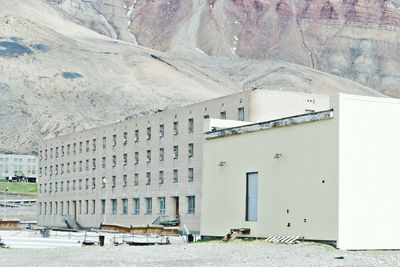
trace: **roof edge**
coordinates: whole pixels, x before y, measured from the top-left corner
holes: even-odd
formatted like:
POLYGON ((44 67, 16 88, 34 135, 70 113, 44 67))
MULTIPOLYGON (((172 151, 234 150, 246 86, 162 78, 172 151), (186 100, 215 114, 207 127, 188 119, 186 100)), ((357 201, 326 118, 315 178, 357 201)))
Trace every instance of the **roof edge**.
POLYGON ((330 119, 334 117, 333 109, 328 109, 330 110, 321 111, 307 114, 303 114, 269 121, 250 124, 242 126, 233 127, 204 133, 204 139, 212 139, 226 136, 235 135, 274 128, 282 127, 301 124, 305 123, 318 121, 321 120, 330 119))

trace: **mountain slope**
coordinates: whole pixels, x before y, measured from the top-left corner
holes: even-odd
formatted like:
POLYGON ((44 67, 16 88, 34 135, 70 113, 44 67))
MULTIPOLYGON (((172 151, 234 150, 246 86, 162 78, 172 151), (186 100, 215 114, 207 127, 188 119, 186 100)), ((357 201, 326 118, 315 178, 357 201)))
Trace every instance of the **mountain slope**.
POLYGON ((143 111, 208 99, 246 89, 256 88, 326 93, 341 92, 370 95, 381 95, 375 91, 360 84, 303 66, 279 61, 217 57, 209 56, 195 49, 191 53, 181 54, 170 52, 161 52, 104 36, 75 23, 65 12, 54 8, 54 4, 39 0, 25 0, 21 1, 0 1, 0 151, 23 152, 31 152, 36 149, 38 140, 72 132, 112 122, 143 111))
MULTIPOLYGON (((91 9, 85 13, 96 12, 101 16, 78 20, 83 24, 106 35, 162 51, 168 51, 187 57, 203 51, 208 55, 235 58, 268 59, 281 60, 313 68, 361 83, 387 95, 400 97, 400 2, 395 0, 359 1, 337 0, 162 0, 157 1, 135 0, 93 0, 87 2, 91 9)), ((81 8, 74 8, 83 4, 82 0, 66 0, 52 5, 73 17, 79 17, 81 8)))

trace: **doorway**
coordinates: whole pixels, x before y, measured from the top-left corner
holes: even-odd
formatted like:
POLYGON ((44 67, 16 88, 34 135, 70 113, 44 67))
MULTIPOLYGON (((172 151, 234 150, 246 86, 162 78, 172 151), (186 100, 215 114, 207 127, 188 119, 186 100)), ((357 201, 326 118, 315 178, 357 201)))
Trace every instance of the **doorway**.
POLYGON ((258 201, 258 173, 247 173, 246 182, 246 221, 257 221, 258 201))
POLYGON ((179 216, 179 197, 173 197, 175 202, 175 215, 178 216, 179 216))

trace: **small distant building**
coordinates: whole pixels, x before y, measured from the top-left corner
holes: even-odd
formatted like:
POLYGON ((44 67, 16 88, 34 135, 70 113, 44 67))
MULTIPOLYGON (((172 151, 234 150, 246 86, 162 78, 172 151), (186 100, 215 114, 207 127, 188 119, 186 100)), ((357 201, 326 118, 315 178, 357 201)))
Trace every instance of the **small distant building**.
POLYGON ((210 119, 207 127, 214 130, 206 133, 203 148, 203 174, 202 197, 201 236, 224 236, 230 229, 249 228, 251 237, 289 236, 300 236, 307 240, 334 241, 339 249, 400 249, 400 211, 400 179, 399 162, 400 140, 400 101, 396 99, 367 97, 340 94, 330 98, 330 110, 228 128, 218 127, 219 120, 210 119))
POLYGON ((33 155, 27 155, 5 154, 0 154, 0 181, 16 181, 36 183, 38 166, 37 156, 33 155))

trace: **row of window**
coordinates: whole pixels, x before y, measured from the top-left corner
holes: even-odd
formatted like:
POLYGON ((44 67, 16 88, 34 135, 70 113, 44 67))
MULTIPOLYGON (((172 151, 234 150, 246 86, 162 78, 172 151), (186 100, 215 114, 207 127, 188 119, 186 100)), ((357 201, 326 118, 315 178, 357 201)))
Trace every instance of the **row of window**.
MULTIPOLYGON (((23 158, 14 158, 14 164, 22 163, 23 162, 23 158)), ((4 158, 0 157, 0 163, 4 163, 3 162, 7 163, 9 162, 9 158, 4 158)), ((36 159, 34 158, 28 158, 27 161, 29 163, 36 163, 36 159)), ((11 163, 11 160, 10 161, 11 163)))
MULTIPOLYGON (((84 179, 72 180, 72 191, 81 190, 88 190, 90 186, 92 190, 96 188, 96 178, 92 178, 91 183, 89 178, 84 179)), ((44 183, 39 185, 39 193, 52 193, 53 189, 53 183, 44 183)), ((64 180, 59 182, 54 182, 54 192, 64 192, 64 180)), ((179 172, 176 168, 172 172, 172 183, 179 183, 179 172)), ((146 172, 145 179, 145 184, 150 186, 152 179, 152 172, 146 172)), ((194 177, 194 168, 188 168, 188 181, 193 183, 194 177)), ((165 178, 164 171, 159 171, 158 182, 159 184, 163 184, 165 182, 165 178)), ((139 173, 134 173, 134 181, 133 185, 138 187, 139 183, 139 173)), ((116 176, 111 176, 111 186, 116 188, 118 180, 116 176)), ((123 174, 122 181, 122 186, 128 186, 128 176, 123 174)), ((103 177, 101 182, 101 186, 103 189, 106 185, 107 181, 105 177, 103 177)), ((65 191, 70 191, 70 181, 65 181, 66 186, 65 191)))
MULTIPOLYGON (((40 215, 56 215, 71 214, 71 202, 76 203, 77 206, 74 207, 77 214, 96 214, 96 200, 91 200, 91 206, 89 206, 89 200, 70 201, 39 202, 39 211, 40 215)), ((195 196, 188 196, 187 199, 188 214, 195 214, 195 196)), ((153 198, 149 197, 143 199, 146 204, 145 212, 144 214, 148 215, 153 213, 153 198)), ((158 197, 159 209, 158 214, 162 215, 166 213, 166 197, 158 197)), ((140 198, 133 198, 133 214, 138 215, 140 214, 140 198)), ((111 199, 111 214, 116 215, 118 214, 118 199, 111 199)), ((128 215, 128 199, 121 199, 122 208, 120 214, 128 215)), ((101 214, 106 214, 106 200, 102 198, 101 203, 101 214)), ((175 209, 174 212, 178 212, 175 209)))
MULTIPOLYGON (((193 119, 189 119, 189 123, 188 132, 193 134, 194 124, 193 119)), ((164 125, 160 125, 159 134, 160 138, 163 138, 165 135, 165 130, 164 125)), ((151 139, 152 133, 151 127, 148 127, 146 133, 146 139, 149 140, 151 139)), ((178 134, 178 122, 176 121, 173 125, 173 134, 176 135, 178 134)), ((123 137, 123 145, 127 145, 128 141, 128 132, 124 132, 123 137)), ((135 130, 134 137, 134 142, 139 142, 139 130, 135 130)), ((90 152, 90 140, 86 140, 86 149, 85 147, 86 152, 90 152)), ((114 148, 117 144, 117 135, 113 135, 113 140, 112 145, 114 148)), ((102 146, 105 150, 107 146, 107 138, 103 136, 103 142, 102 146)), ((96 149, 96 139, 92 139, 92 150, 95 151, 96 149)), ((70 154, 71 145, 69 143, 66 147, 66 151, 67 155, 71 155, 70 154)), ((83 153, 83 142, 79 142, 79 153, 83 153)), ((76 154, 77 150, 77 143, 73 143, 73 154, 76 154)), ((58 158, 59 154, 59 149, 57 146, 55 149, 55 158, 58 158)), ((61 146, 61 156, 64 156, 65 152, 64 150, 65 146, 61 146)), ((47 148, 44 152, 44 159, 47 160, 48 151, 47 148)), ((50 148, 50 158, 53 158, 53 148, 50 148)), ((42 160, 42 151, 39 151, 40 160, 42 160)))
MULTIPOLYGON (((191 117, 188 121, 188 132, 193 134, 194 128, 194 121, 191 117)), ((179 122, 175 121, 173 124, 173 134, 178 136, 179 130, 179 122)), ((238 109, 238 120, 244 121, 244 108, 242 107, 238 109)), ((163 123, 159 127, 159 137, 162 138, 165 136, 165 127, 163 123)), ((147 126, 145 139, 150 140, 152 136, 152 128, 147 126)), ((139 142, 140 131, 137 129, 134 133, 134 142, 139 142)), ((128 145, 128 132, 124 132, 123 137, 123 145, 128 145)), ((86 140, 85 152, 90 152, 90 140, 86 140)), ((117 135, 113 135, 112 141, 112 145, 114 148, 117 144, 117 135)), ((107 146, 107 138, 103 137, 102 142, 102 146, 105 150, 107 146)), ((66 147, 66 153, 69 157, 71 149, 71 145, 69 143, 66 147)), ((73 143, 72 147, 73 147, 72 153, 75 154, 77 153, 77 143, 73 143)), ((60 148, 61 157, 65 155, 65 147, 63 144, 60 148)), ((92 139, 92 150, 95 151, 96 149, 96 139, 92 139)), ((84 144, 83 142, 79 142, 79 153, 82 153, 84 144)), ((223 111, 219 114, 221 119, 226 119, 226 113, 227 112, 223 111)), ((59 147, 55 147, 55 158, 59 158, 59 147)), ((44 151, 44 159, 47 160, 48 156, 48 151, 46 148, 44 151)), ((53 148, 50 148, 50 158, 53 159, 53 148)), ((40 160, 42 160, 42 149, 39 153, 40 160)), ((203 118, 208 119, 208 114, 203 118)))
MULTIPOLYGON (((75 172, 78 170, 81 172, 83 171, 83 161, 79 161, 77 166, 77 162, 72 162, 72 171, 75 172)), ((188 146, 188 157, 194 157, 194 146, 191 142, 188 146)), ((179 150, 178 146, 173 146, 173 159, 178 159, 179 154, 179 150)), ((150 163, 152 159, 152 151, 147 149, 146 154, 146 163, 150 163)), ((140 155, 139 152, 135 152, 134 157, 134 163, 135 165, 139 164, 140 155)), ((159 161, 164 161, 164 148, 159 148, 159 161)), ((122 163, 125 167, 128 163, 128 154, 123 154, 122 163)), ((112 159, 112 166, 113 168, 117 166, 117 156, 113 154, 112 159)), ((85 171, 89 171, 91 165, 88 158, 85 163, 85 171)), ((54 174, 58 176, 59 170, 59 165, 54 165, 54 174)), ((96 158, 92 158, 92 169, 95 170, 96 168, 96 158)), ((106 168, 106 157, 102 157, 102 168, 106 168)), ((66 172, 70 174, 70 168, 71 164, 67 162, 66 167, 66 172)), ((53 166, 49 166, 49 176, 53 175, 53 166)), ((64 164, 60 164, 60 173, 63 174, 64 172, 64 164)), ((48 167, 44 167, 44 175, 47 176, 48 167)), ((39 171, 39 175, 42 176, 43 167, 41 167, 39 171)))

